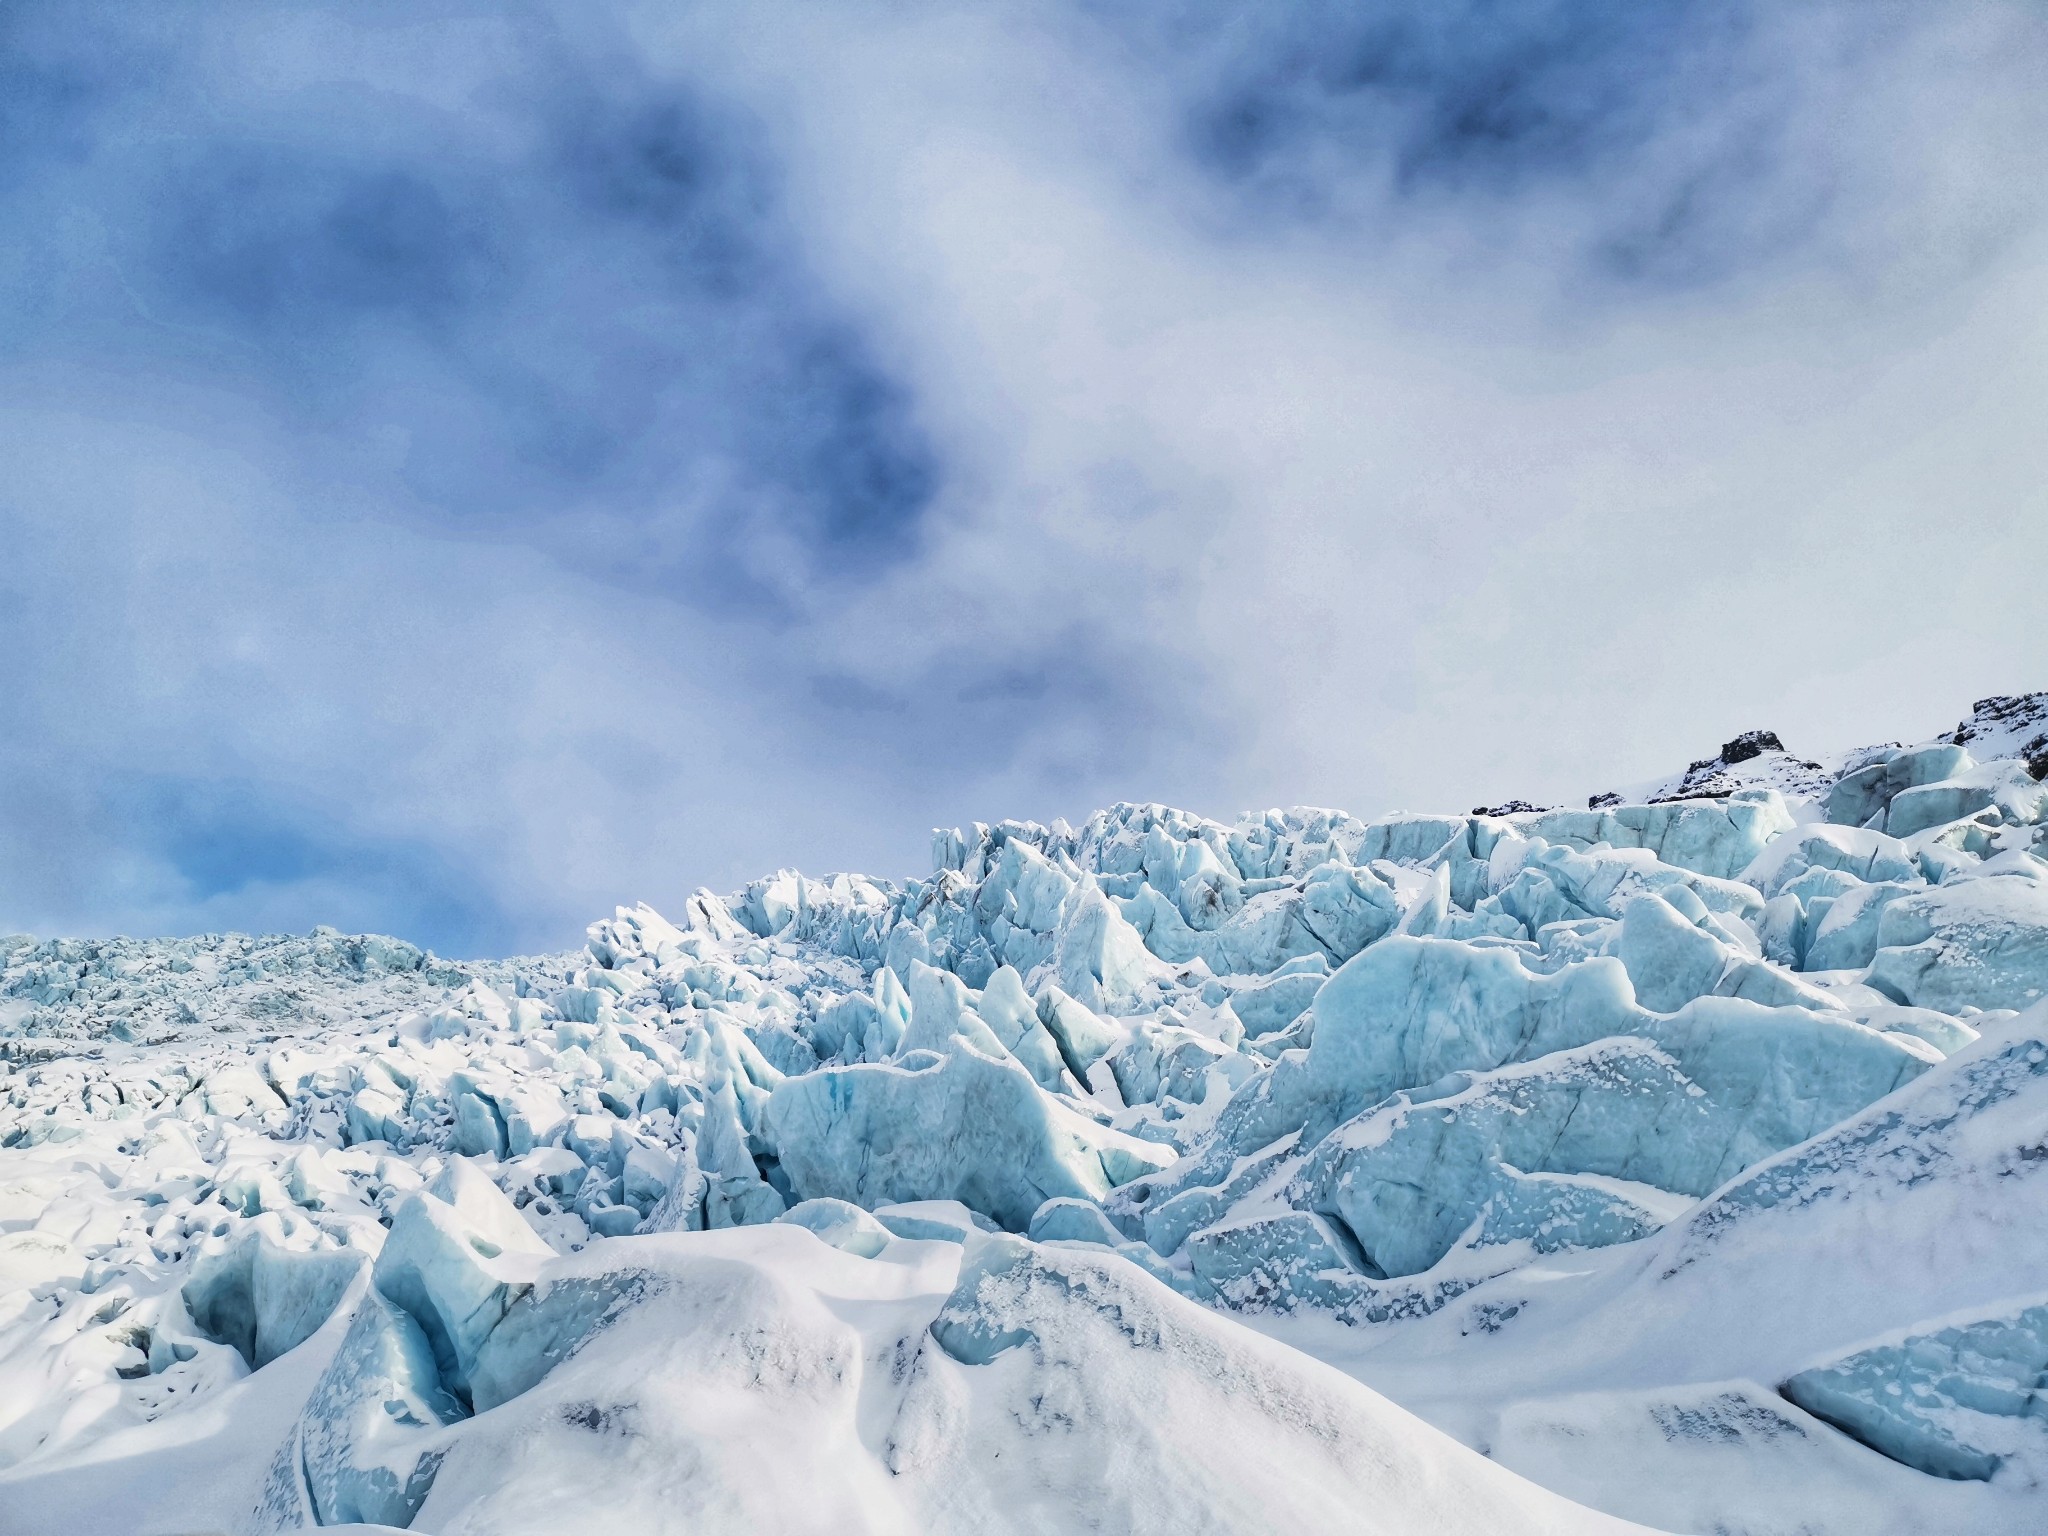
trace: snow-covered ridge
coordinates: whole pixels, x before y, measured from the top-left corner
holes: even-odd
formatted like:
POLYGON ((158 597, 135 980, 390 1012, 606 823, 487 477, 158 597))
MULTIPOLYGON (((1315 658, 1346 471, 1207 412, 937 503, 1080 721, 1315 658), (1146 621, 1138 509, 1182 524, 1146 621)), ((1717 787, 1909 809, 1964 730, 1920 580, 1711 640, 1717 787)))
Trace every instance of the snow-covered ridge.
POLYGON ((1229 826, 1159 805, 1116 805, 1076 827, 1013 822, 935 833, 933 874, 907 883, 783 872, 666 917, 640 906, 593 924, 581 954, 457 965, 393 940, 342 937, 0 942, 0 1527, 272 1530, 361 1519, 424 1530, 721 1529, 1356 1529, 1359 1508, 1445 1511, 1443 1530, 1596 1530, 1599 1519, 1491 1466, 1359 1386, 1241 1325, 1322 1355, 1520 1472, 1599 1509, 1677 1530, 2041 1529, 2048 1415, 2048 1179, 2048 693, 1989 700, 1939 739, 1806 759, 1753 732, 1669 780, 1576 808, 1362 819, 1330 810, 1269 811, 1229 826), (806 1424, 805 1477, 831 1493, 799 1507, 774 1469, 783 1420, 806 1424), (1073 1470, 1105 1436, 1150 1437, 1149 1466, 1073 1470), (1732 1325, 1692 1339, 1671 1320, 1711 1313, 1732 1325), (549 1492, 568 1478, 598 1491, 572 1508, 549 1492))

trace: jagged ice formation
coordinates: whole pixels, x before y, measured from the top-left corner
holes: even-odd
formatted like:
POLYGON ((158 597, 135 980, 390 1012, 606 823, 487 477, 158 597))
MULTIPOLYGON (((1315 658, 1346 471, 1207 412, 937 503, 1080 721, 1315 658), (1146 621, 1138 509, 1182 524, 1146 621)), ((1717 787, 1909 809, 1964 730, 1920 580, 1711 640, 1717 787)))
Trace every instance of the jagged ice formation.
POLYGON ((150 1489, 128 1528, 277 1530, 357 1521, 440 1532, 605 1529, 1596 1530, 1610 1513, 1677 1530, 2048 1529, 2048 694, 1986 700, 1942 739, 1808 759, 1753 731, 1671 779, 1548 810, 1519 803, 1452 817, 1276 810, 1226 825, 1159 805, 1118 805, 1076 827, 1013 822, 935 833, 932 875, 907 883, 783 872, 665 917, 640 906, 594 924, 580 954, 455 964, 386 938, 0 941, 0 1527, 110 1529, 150 1489))

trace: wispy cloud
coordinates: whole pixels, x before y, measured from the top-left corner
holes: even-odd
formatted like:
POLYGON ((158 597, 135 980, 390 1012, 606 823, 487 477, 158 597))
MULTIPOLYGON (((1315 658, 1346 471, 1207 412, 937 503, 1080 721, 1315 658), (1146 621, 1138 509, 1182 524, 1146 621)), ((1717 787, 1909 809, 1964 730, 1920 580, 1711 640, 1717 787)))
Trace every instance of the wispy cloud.
POLYGON ((1473 4, 1468 5, 600 7, 13 8, 0 36, 0 434, 11 445, 1 498, 0 923, 48 930, 351 922, 468 950, 561 943, 610 902, 734 881, 779 863, 914 870, 932 820, 1081 811, 1114 795, 1175 798, 1218 812, 1281 799, 1441 806, 1643 776, 1751 724, 1848 737, 1916 727, 2048 665, 2024 571, 2048 559, 2039 433, 2043 22, 2024 7, 1473 4))

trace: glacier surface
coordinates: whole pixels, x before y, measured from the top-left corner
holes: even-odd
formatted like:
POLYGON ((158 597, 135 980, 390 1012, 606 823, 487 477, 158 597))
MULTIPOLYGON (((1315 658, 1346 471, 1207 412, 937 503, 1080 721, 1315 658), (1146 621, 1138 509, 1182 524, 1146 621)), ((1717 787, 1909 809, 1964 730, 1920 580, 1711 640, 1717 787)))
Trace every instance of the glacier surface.
POLYGON ((621 908, 574 954, 456 963, 374 936, 0 942, 0 1528, 268 1532, 348 1523, 434 1532, 1243 1530, 1860 1532, 2048 1529, 2048 694, 1986 700, 1944 737, 1808 759, 1753 731, 1671 779, 1557 807, 1377 818, 1292 808, 1221 823, 1160 805, 1119 804, 1075 827, 1011 821, 934 833, 932 874, 909 882, 782 872, 671 914, 621 908))

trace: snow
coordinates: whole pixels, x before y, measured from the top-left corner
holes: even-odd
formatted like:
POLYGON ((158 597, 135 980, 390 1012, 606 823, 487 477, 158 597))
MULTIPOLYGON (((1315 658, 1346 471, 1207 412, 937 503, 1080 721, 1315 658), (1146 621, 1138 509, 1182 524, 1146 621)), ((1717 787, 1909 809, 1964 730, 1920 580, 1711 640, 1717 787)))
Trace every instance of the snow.
POLYGON ((674 922, 642 906, 594 923, 581 953, 459 964, 374 936, 0 942, 0 1529, 264 1532, 349 1522, 432 1532, 1241 1530, 1878 1532, 2047 1526, 2048 1208, 2048 695, 1985 701, 1941 739, 1806 759, 1753 732, 1627 803, 1373 820, 1296 807, 1219 823, 1159 805, 1119 804, 1076 827, 1012 822, 935 833, 933 875, 905 883, 781 871, 725 899, 700 891, 674 922))

